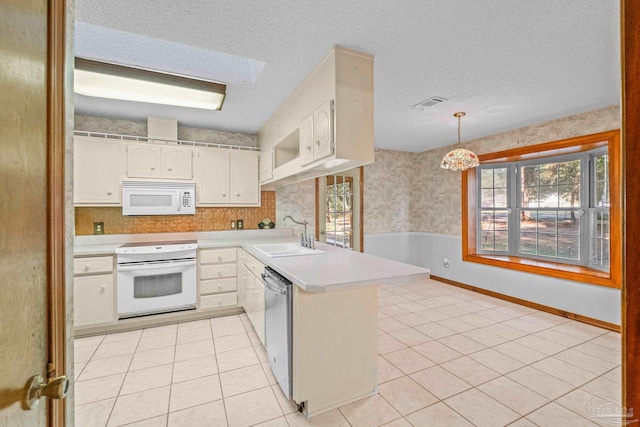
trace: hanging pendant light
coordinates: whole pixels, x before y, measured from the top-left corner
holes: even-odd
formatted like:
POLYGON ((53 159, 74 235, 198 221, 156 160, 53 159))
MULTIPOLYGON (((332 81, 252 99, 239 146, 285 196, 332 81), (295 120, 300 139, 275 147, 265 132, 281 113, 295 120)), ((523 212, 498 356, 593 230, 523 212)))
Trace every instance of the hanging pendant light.
POLYGON ((458 119, 458 147, 445 155, 440 165, 444 169, 450 169, 455 171, 460 170, 464 170, 479 166, 479 159, 473 152, 466 149, 461 148, 460 141, 461 117, 465 116, 466 112, 457 112, 452 115, 458 119))

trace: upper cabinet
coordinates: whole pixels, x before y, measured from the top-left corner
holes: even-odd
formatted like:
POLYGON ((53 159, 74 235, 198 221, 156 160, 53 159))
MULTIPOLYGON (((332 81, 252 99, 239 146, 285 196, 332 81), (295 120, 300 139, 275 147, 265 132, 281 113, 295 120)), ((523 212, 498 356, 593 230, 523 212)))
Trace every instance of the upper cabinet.
POLYGON ((261 179, 262 184, 272 188, 365 165, 374 162, 373 127, 373 56, 337 47, 330 52, 258 132, 258 143, 263 152, 272 151, 274 169, 270 178, 261 179))
POLYGON ((168 147, 161 147, 148 144, 134 144, 130 143, 126 145, 127 161, 127 165, 126 174, 127 178, 157 178, 179 180, 192 180, 194 176, 193 171, 193 151, 191 148, 167 146, 168 147))
POLYGON ((94 140, 93 138, 76 136, 74 140, 74 205, 120 205, 121 201, 120 144, 118 140, 94 140))
POLYGON ((258 152, 238 152, 224 149, 218 150, 198 147, 196 160, 197 206, 260 206, 260 197, 258 159, 258 152))

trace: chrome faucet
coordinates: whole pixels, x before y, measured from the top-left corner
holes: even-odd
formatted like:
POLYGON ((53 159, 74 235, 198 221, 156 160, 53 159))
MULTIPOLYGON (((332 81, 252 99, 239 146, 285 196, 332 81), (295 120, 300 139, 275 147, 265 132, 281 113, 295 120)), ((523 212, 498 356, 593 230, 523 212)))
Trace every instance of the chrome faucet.
POLYGON ((307 219, 302 222, 297 221, 288 215, 283 218, 283 222, 284 224, 288 218, 293 222, 299 225, 304 225, 304 232, 301 236, 301 246, 313 249, 315 249, 315 235, 307 235, 307 227, 308 223, 307 219))

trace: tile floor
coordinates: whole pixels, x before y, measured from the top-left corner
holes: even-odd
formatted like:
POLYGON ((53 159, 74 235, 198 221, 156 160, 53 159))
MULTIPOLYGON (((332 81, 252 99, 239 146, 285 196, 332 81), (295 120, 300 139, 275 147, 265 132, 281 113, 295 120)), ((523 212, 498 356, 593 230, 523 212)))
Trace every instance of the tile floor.
POLYGON ((270 371, 265 352, 245 314, 79 339, 75 341, 76 379, 76 427, 129 426, 145 427, 208 426, 395 426, 581 426, 612 425, 610 420, 593 417, 593 410, 607 403, 617 405, 621 400, 620 336, 616 333, 430 280, 422 284, 379 288, 379 394, 307 420, 283 396, 270 371))

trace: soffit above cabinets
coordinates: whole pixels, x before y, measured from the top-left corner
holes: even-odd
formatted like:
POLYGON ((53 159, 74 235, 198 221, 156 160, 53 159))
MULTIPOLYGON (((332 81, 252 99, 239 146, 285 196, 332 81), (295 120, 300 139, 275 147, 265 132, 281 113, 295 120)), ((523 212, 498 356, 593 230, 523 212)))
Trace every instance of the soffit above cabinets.
POLYGON ((374 55, 376 66, 374 89, 375 147, 419 152, 455 143, 455 123, 450 118, 454 111, 467 111, 463 141, 620 103, 619 2, 615 0, 594 0, 551 2, 544 0, 517 2, 511 0, 403 3, 383 2, 300 1, 231 2, 174 1, 76 0, 76 55, 103 60, 167 68, 183 67, 173 71, 221 80, 228 85, 223 111, 209 111, 75 96, 77 114, 144 120, 147 116, 178 119, 181 125, 255 134, 299 85, 330 48, 338 45, 374 55), (411 107, 435 94, 448 101, 422 111, 411 107))

